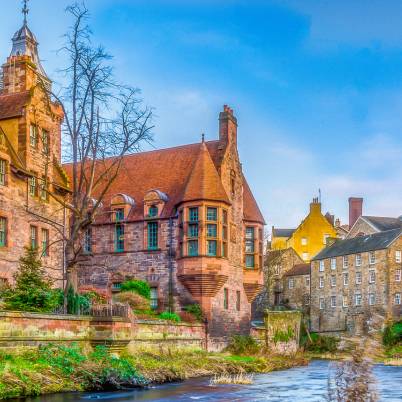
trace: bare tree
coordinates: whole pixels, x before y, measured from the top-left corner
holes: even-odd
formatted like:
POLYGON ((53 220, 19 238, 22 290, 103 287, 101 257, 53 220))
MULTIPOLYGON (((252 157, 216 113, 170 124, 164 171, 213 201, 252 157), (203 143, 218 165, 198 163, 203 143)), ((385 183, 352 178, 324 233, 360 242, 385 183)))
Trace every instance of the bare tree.
POLYGON ((57 94, 47 88, 48 100, 55 99, 61 106, 64 112, 63 135, 63 147, 64 161, 68 162, 67 168, 70 179, 71 193, 66 197, 60 197, 53 193, 48 194, 67 210, 68 218, 68 234, 64 235, 67 283, 67 290, 70 286, 77 287, 77 263, 82 250, 82 237, 93 221, 108 191, 118 175, 121 168, 124 155, 138 151, 142 143, 152 141, 152 109, 143 106, 138 89, 119 84, 115 81, 112 67, 109 62, 111 58, 102 47, 95 47, 91 41, 91 32, 87 22, 89 14, 85 5, 75 4, 66 8, 73 18, 73 25, 65 36, 66 42, 62 50, 68 57, 68 67, 62 71, 67 85, 57 94))

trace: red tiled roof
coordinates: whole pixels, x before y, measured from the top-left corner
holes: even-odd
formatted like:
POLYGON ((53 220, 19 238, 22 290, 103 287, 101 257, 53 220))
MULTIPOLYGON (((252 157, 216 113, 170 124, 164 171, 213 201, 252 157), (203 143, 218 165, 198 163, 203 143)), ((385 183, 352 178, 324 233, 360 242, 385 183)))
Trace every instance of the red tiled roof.
POLYGON ((305 275, 309 275, 311 270, 311 265, 308 263, 304 263, 302 264, 298 264, 294 265, 291 269, 284 274, 284 276, 290 276, 305 275))
MULTIPOLYGON (((175 207, 184 200, 207 199, 221 201, 231 204, 221 182, 218 172, 224 151, 219 141, 209 141, 204 143, 199 143, 152 151, 132 154, 124 156, 118 176, 109 190, 103 201, 106 211, 112 196, 120 193, 128 195, 135 200, 135 204, 127 218, 131 220, 143 220, 143 201, 146 194, 151 190, 160 190, 168 196, 168 200, 165 205, 161 217, 171 217, 175 207)), ((245 219, 263 223, 263 218, 244 178, 244 203, 245 219)), ((71 178, 71 164, 62 165, 71 178)), ((109 221, 109 217, 105 215, 104 219, 109 221)), ((98 217, 98 222, 102 221, 101 217, 98 217)))
POLYGON ((21 116, 23 112, 23 109, 30 100, 31 94, 29 91, 25 91, 18 93, 12 94, 0 95, 0 120, 12 118, 21 116))

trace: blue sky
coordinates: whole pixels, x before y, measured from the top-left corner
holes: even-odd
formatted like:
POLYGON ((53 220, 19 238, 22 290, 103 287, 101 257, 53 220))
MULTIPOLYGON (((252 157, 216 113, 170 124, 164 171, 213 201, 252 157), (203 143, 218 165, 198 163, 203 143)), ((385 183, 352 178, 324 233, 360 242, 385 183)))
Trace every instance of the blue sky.
MULTIPOLYGON (((203 131, 208 139, 217 139, 219 110, 228 103, 235 111, 239 124, 238 141, 243 168, 268 224, 279 227, 296 226, 307 212, 309 201, 321 190, 324 211, 328 210, 347 222, 347 197, 362 195, 365 199, 364 213, 370 215, 398 216, 402 214, 402 11, 401 1, 318 0, 248 1, 191 0, 87 0, 95 42, 103 44, 114 57, 113 63, 119 80, 142 88, 144 101, 155 108, 155 148, 198 142, 203 131)), ((29 24, 40 42, 40 54, 48 74, 57 81, 57 69, 63 66, 64 60, 56 52, 63 42, 62 36, 70 22, 64 10, 70 1, 30 0, 29 24)), ((0 17, 0 59, 4 61, 10 50, 10 37, 21 26, 20 0, 3 1, 0 17)))

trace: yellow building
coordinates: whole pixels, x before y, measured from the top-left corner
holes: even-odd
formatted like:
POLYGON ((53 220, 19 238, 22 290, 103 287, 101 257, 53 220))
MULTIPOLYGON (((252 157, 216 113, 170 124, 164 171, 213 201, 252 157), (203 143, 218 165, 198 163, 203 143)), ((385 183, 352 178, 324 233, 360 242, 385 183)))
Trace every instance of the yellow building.
POLYGON ((307 216, 296 229, 284 229, 272 228, 271 250, 279 250, 291 247, 295 250, 304 261, 308 262, 319 252, 325 247, 328 238, 336 238, 337 234, 336 229, 327 217, 322 214, 321 209, 321 204, 316 197, 310 205, 310 211, 307 216))

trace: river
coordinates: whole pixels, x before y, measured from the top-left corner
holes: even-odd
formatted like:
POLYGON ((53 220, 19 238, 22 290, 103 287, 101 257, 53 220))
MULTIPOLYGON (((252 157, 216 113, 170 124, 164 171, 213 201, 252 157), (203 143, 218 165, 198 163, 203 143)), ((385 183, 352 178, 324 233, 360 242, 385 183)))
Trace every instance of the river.
MULTIPOLYGON (((293 402, 306 401, 311 402, 324 401, 327 391, 327 381, 329 369, 329 362, 321 360, 314 360, 307 366, 265 374, 255 375, 253 385, 226 385, 210 386, 207 378, 192 379, 181 383, 166 384, 143 390, 108 392, 110 393, 68 393, 43 396, 32 398, 18 399, 18 401, 31 402, 86 402, 97 401, 114 402, 143 401, 166 402, 174 401, 183 402, 209 402, 213 401, 228 402, 280 401, 293 402)), ((373 370, 377 381, 377 388, 381 401, 394 402, 402 400, 402 367, 376 365, 373 370)))

